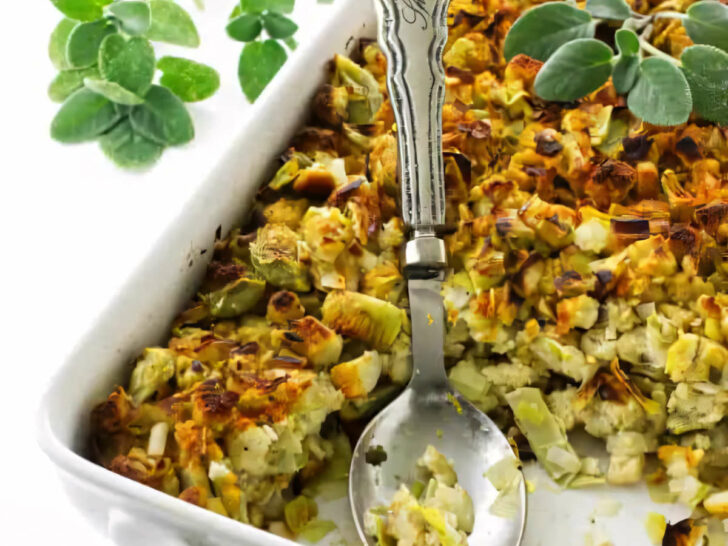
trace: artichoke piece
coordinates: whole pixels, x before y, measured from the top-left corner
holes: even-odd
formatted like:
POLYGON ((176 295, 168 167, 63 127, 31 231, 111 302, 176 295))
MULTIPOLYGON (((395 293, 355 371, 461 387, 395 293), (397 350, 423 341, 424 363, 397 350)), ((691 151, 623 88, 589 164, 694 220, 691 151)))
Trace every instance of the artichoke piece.
POLYGON ((296 233, 284 224, 268 224, 258 230, 256 241, 250 244, 251 260, 256 272, 273 285, 283 288, 300 292, 308 292, 311 288, 307 268, 298 259, 298 247, 299 239, 296 233))
POLYGON ((307 316, 291 323, 290 345, 293 350, 306 357, 313 364, 316 369, 325 368, 337 362, 343 349, 343 340, 337 333, 323 324, 313 316, 307 316))
POLYGON ((342 214, 340 209, 332 207, 310 207, 303 216, 302 225, 302 235, 314 258, 326 262, 333 263, 349 244, 354 236, 351 220, 342 214))
POLYGON ((536 388, 524 387, 513 391, 505 396, 508 403, 514 413, 514 417, 519 428, 523 433, 537 458, 543 467, 553 479, 562 485, 567 485, 574 479, 581 469, 581 462, 568 440, 562 423, 558 421, 550 411, 544 400, 540 391, 536 388))
POLYGON ((131 376, 129 388, 129 392, 136 406, 152 397, 156 393, 165 387, 167 383, 176 373, 176 356, 174 352, 168 349, 158 348, 147 348, 138 362, 131 376))
POLYGON ((335 87, 329 84, 324 84, 319 90, 314 98, 313 105, 314 115, 328 126, 337 127, 348 119, 348 105, 349 97, 346 87, 335 87))
POLYGON ((258 302, 261 298, 265 290, 266 283, 262 280, 247 277, 243 277, 225 285, 222 289, 209 293, 204 298, 212 315, 221 318, 230 318, 238 316, 252 309, 258 302))
POLYGON ((368 419, 373 415, 378 412, 393 400, 402 390, 401 386, 389 384, 375 388, 367 397, 349 400, 345 402, 340 412, 340 416, 343 421, 351 421, 368 419))
POLYGON ((379 353, 375 351, 367 351, 359 357, 353 360, 336 365, 330 371, 331 379, 333 384, 342 391, 347 399, 365 397, 374 389, 378 381, 382 371, 382 365, 379 353))
POLYGON ((305 309, 296 293, 284 290, 274 293, 270 298, 267 306, 266 319, 275 324, 284 324, 290 321, 300 319, 304 317, 306 313, 305 309))
POLYGON ((406 314, 400 309, 388 302, 356 292, 344 291, 333 291, 327 295, 322 308, 324 324, 332 328, 342 335, 362 340, 368 343, 377 350, 384 351, 388 349, 397 337, 406 319, 406 314))
POLYGON ((674 434, 682 434, 695 430, 709 429, 716 425, 728 412, 728 394, 723 391, 719 391, 717 387, 711 385, 708 389, 700 388, 702 384, 678 383, 667 404, 667 429, 674 434))
POLYGON ((334 60, 335 72, 332 84, 337 87, 345 87, 350 88, 347 107, 348 115, 348 122, 352 124, 366 124, 372 122, 383 102, 383 97, 380 91, 378 82, 370 72, 344 56, 336 55, 334 60))
POLYGON ((598 366, 594 364, 587 363, 584 355, 578 348, 568 345, 563 345, 551 338, 542 335, 535 338, 530 347, 532 354, 548 368, 553 371, 567 376, 579 381, 584 381, 592 377, 598 366))
POLYGON ((263 210, 263 215, 266 219, 268 223, 281 223, 286 225, 293 230, 297 229, 304 214, 309 205, 308 199, 301 199, 293 200, 282 198, 266 206, 263 210))
POLYGON ((288 159, 284 165, 280 167, 273 178, 268 185, 272 190, 279 190, 294 181, 297 177, 301 169, 309 167, 313 164, 312 160, 305 154, 298 152, 293 152, 290 159, 288 159))

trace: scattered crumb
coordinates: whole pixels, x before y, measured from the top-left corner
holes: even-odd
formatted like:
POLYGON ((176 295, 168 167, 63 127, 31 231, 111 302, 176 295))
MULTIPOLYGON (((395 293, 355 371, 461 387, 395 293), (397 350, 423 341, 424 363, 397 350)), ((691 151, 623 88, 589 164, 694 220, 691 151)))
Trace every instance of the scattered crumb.
POLYGON ((594 510, 593 515, 603 517, 613 517, 618 514, 622 507, 622 503, 614 499, 607 497, 602 497, 598 499, 597 504, 594 510))
POLYGON ((536 481, 529 480, 525 480, 526 489, 529 494, 533 493, 536 491, 536 487, 537 487, 536 481))
POLYGON ((653 512, 649 512, 646 517, 645 524, 646 531, 651 542, 656 545, 661 545, 667 524, 665 517, 661 514, 653 512))
POLYGON ((452 393, 447 393, 447 397, 450 402, 456 410, 458 414, 462 415, 463 411, 462 407, 460 403, 455 397, 452 393))
POLYGON ((436 432, 437 437, 440 439, 442 439, 444 434, 442 429, 437 429, 436 432))
POLYGON ((585 546, 615 546, 611 541, 602 527, 597 525, 592 525, 585 535, 585 546))
POLYGON ((376 445, 378 446, 373 446, 368 449, 365 455, 365 459, 366 463, 376 466, 380 465, 387 460, 387 455, 384 449, 381 445, 376 445))
POLYGON ((429 312, 427 315, 428 323, 428 325, 432 325, 434 321, 434 320, 431 314, 429 312))

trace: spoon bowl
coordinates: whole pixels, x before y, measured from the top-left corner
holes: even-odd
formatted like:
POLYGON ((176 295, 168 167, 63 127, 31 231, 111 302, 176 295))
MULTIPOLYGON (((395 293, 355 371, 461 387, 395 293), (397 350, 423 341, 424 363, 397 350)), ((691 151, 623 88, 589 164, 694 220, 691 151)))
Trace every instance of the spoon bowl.
MULTIPOLYGON (((510 518, 497 517, 488 510, 498 494, 484 474, 491 466, 506 457, 514 457, 511 447, 493 422, 459 395, 447 389, 424 393, 409 388, 373 420, 369 424, 360 439, 353 454, 350 478, 351 504, 360 536, 365 537, 364 516, 369 509, 378 506, 387 506, 402 483, 411 484, 415 478, 415 464, 428 445, 432 445, 454 463, 460 485, 469 492, 475 508, 475 525, 468 539, 472 545, 509 546, 520 544, 524 526, 526 510, 525 489, 522 480, 519 493, 520 505, 517 512, 510 518), (366 462, 367 450, 382 445, 387 456, 387 460, 376 466, 366 462)), ((367 536, 367 544, 376 545, 376 540, 367 536)))
POLYGON ((471 404, 451 388, 444 371, 444 312, 441 298, 439 276, 428 279, 410 279, 409 286, 414 368, 413 376, 406 390, 370 422, 360 437, 353 453, 349 479, 350 502, 360 537, 374 546, 374 539, 366 535, 364 519, 368 509, 388 505, 402 483, 411 485, 415 478, 416 462, 431 444, 454 463, 459 483, 471 496, 475 512, 475 526, 469 537, 470 545, 515 546, 520 543, 525 523, 526 511, 525 488, 521 479, 518 508, 512 517, 504 518, 491 513, 490 508, 498 493, 484 474, 491 466, 507 457, 516 458, 506 438, 489 417, 471 404), (377 465, 367 463, 366 452, 379 446, 386 452, 387 460, 377 465))

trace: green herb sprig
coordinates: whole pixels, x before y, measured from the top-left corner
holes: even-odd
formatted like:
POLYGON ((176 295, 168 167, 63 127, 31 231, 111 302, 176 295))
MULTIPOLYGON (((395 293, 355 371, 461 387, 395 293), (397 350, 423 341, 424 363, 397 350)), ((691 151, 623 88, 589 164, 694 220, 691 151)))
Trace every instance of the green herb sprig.
POLYGON ((51 124, 51 137, 66 144, 98 139, 103 152, 118 165, 125 168, 147 167, 158 159, 166 147, 185 144, 194 138, 193 121, 184 103, 204 100, 216 92, 220 83, 218 73, 209 66, 181 57, 163 57, 157 61, 151 40, 196 48, 200 42, 197 30, 189 14, 172 0, 50 0, 66 16, 52 32, 49 47, 49 57, 59 72, 49 87, 49 95, 52 100, 63 103, 51 124), (157 70, 162 71, 158 86, 153 83, 157 70))
POLYGON ((275 76, 286 61, 288 56, 285 46, 290 50, 296 49, 296 43, 293 37, 299 26, 286 16, 294 10, 295 0, 240 0, 233 10, 226 28, 227 34, 233 39, 245 43, 240 56, 238 67, 238 78, 242 89, 249 102, 255 101, 275 76), (264 30, 267 37, 263 37, 264 30))
POLYGON ((662 11, 649 16, 633 12, 625 0, 587 0, 584 11, 571 2, 549 2, 529 9, 514 23, 505 39, 504 54, 507 61, 520 53, 544 62, 535 80, 534 87, 537 95, 546 100, 559 101, 574 101, 596 91, 611 78, 617 93, 627 95, 627 106, 636 116, 653 125, 673 126, 686 122, 693 111, 706 120, 728 126, 728 6, 713 0, 695 2, 683 13, 662 11), (679 19, 695 45, 685 48, 679 60, 655 47, 649 42, 656 19, 679 19), (613 35, 618 54, 608 45, 594 37, 597 25, 622 20, 621 28, 613 35))

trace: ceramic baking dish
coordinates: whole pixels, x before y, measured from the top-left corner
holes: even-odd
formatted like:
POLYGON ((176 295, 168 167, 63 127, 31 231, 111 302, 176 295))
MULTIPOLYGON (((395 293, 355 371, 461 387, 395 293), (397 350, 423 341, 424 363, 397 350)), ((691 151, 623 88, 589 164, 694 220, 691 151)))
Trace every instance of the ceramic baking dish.
MULTIPOLYGON (((38 419, 39 444, 57 467, 70 499, 100 531, 122 546, 245 545, 284 546, 292 542, 199 508, 119 476, 84 458, 89 410, 127 377, 129 363, 147 346, 165 341, 171 321, 195 289, 204 274, 216 233, 225 233, 241 221, 258 187, 274 167, 274 161, 298 126, 304 122, 313 94, 324 78, 326 62, 336 53, 350 52, 360 37, 372 38, 377 34, 372 0, 337 0, 333 15, 314 39, 299 49, 256 105, 250 122, 243 127, 219 164, 211 166, 210 176, 200 184, 172 225, 160 235, 152 251, 118 293, 57 374, 43 400, 38 419)), ((531 466, 526 473, 537 489, 530 497, 527 529, 523 545, 582 546, 587 533, 607 535, 616 546, 649 545, 642 523, 649 510, 663 512, 674 521, 685 514, 678 508, 652 505, 643 487, 598 489, 558 492, 539 469, 531 466), (619 501, 623 509, 608 518, 593 510, 604 496, 619 501)), ((322 515, 337 522, 339 529, 320 544, 340 546, 342 537, 357 545, 346 498, 321 505, 322 515)))

